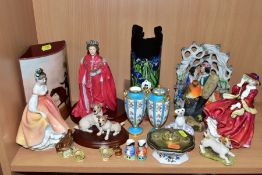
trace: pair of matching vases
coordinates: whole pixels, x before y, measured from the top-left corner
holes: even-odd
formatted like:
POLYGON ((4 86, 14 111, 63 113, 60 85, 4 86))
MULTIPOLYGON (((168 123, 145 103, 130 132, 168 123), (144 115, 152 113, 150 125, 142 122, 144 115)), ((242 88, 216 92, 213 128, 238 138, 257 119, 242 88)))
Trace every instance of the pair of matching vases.
POLYGON ((138 135, 142 133, 143 132, 143 128, 139 127, 145 116, 146 110, 150 122, 152 126, 156 129, 161 128, 167 119, 170 107, 170 100, 169 91, 168 89, 159 87, 155 88, 150 92, 143 91, 142 88, 135 86, 129 88, 129 90, 124 92, 125 98, 125 109, 127 116, 128 119, 132 125, 128 130, 129 133, 134 135, 138 135))

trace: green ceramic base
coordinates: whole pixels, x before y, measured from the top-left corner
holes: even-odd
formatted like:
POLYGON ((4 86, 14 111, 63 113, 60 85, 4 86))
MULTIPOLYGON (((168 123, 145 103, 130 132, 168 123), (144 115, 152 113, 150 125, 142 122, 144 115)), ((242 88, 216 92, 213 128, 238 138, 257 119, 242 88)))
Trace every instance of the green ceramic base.
POLYGON ((228 158, 231 163, 229 164, 227 164, 225 160, 220 158, 218 154, 214 152, 211 148, 205 148, 205 153, 202 153, 200 150, 200 154, 203 156, 213 160, 218 161, 222 163, 227 166, 229 166, 233 165, 235 161, 235 157, 234 157, 227 155, 228 158))

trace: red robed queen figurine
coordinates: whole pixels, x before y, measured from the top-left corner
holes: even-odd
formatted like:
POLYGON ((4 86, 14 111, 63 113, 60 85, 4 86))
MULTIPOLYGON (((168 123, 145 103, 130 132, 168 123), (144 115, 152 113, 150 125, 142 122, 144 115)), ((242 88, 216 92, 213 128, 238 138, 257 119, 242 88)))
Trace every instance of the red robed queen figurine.
POLYGON ((232 144, 233 148, 250 147, 252 138, 254 133, 254 129, 255 115, 258 113, 253 104, 254 103, 254 99, 258 93, 257 86, 261 84, 259 80, 259 76, 253 72, 249 74, 244 74, 242 78, 240 83, 232 87, 232 94, 223 94, 223 99, 219 101, 212 103, 208 104, 204 109, 205 115, 214 118, 217 122, 217 131, 221 136, 226 137, 228 136, 232 144))
POLYGON ((83 117, 88 114, 92 113, 92 106, 97 104, 101 104, 104 114, 108 108, 112 111, 116 111, 116 90, 115 85, 112 74, 109 67, 107 63, 99 54, 99 44, 96 40, 91 40, 87 42, 87 54, 81 61, 78 80, 80 93, 78 102, 72 111, 72 115, 76 117, 83 117))

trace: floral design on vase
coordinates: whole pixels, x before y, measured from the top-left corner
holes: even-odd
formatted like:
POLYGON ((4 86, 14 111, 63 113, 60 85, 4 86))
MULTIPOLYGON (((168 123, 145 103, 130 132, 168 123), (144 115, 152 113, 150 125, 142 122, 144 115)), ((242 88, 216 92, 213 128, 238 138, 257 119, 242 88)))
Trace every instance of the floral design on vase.
POLYGON ((128 92, 126 90, 124 94, 125 96, 125 109, 127 116, 129 120, 132 125, 133 126, 128 129, 129 133, 130 133, 134 135, 141 134, 143 130, 143 129, 139 127, 139 126, 143 119, 145 114, 146 104, 146 97, 144 93, 140 87, 133 86, 135 87, 131 87, 128 92))
POLYGON ((149 96, 147 106, 147 110, 149 118, 150 121, 154 128, 161 128, 167 119, 169 111, 170 105, 170 101, 168 93, 168 90, 164 88, 155 88, 149 96))

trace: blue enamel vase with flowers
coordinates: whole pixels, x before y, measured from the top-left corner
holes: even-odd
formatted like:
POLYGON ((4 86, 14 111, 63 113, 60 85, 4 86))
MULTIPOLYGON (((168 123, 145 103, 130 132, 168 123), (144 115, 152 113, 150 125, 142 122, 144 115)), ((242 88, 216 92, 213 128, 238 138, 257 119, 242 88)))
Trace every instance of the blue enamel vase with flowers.
POLYGON ((135 86, 131 87, 130 86, 129 90, 124 92, 125 100, 125 109, 127 116, 128 119, 132 125, 133 126, 129 128, 128 131, 130 134, 137 135, 142 133, 143 129, 140 127, 139 126, 143 119, 145 115, 146 103, 146 96, 142 88, 135 86))
POLYGON ((161 128, 167 119, 170 107, 170 102, 169 89, 165 88, 157 87, 158 88, 154 88, 150 94, 149 93, 147 104, 147 111, 150 122, 155 129, 161 128))

